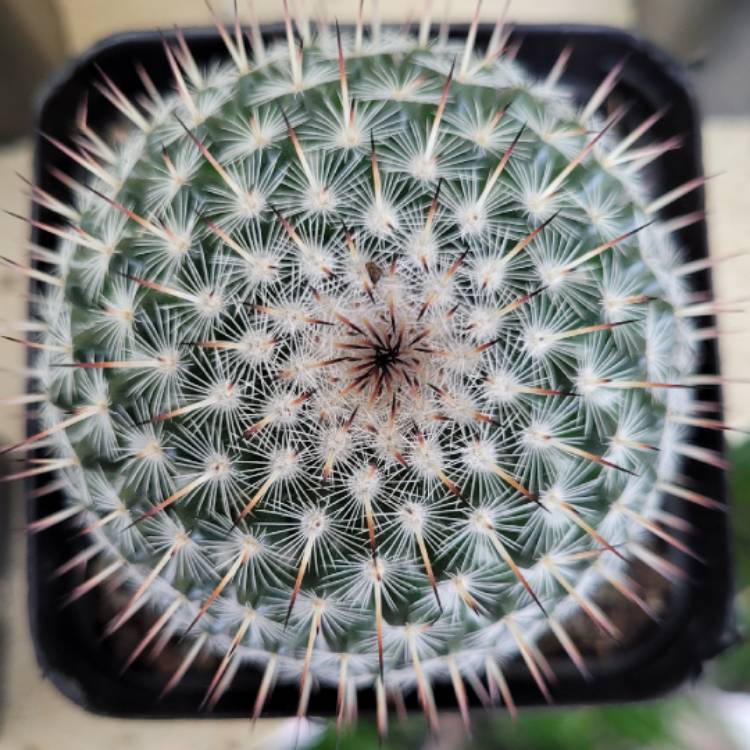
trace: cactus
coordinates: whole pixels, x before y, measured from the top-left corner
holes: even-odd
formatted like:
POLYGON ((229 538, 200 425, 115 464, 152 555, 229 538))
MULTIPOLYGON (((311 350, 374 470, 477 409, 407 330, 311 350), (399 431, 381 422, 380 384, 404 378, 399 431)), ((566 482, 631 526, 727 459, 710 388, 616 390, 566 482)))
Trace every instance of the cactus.
POLYGON ((57 253, 35 248, 36 266, 17 266, 44 290, 36 306, 45 331, 33 340, 35 383, 42 430, 5 451, 44 449, 52 459, 13 476, 50 475, 49 492, 64 484, 66 509, 33 524, 34 532, 73 518, 87 533, 87 578, 70 593, 71 602, 107 581, 124 590, 124 605, 104 630, 109 637, 136 614, 152 623, 127 664, 153 644, 183 636, 180 666, 164 688, 172 690, 202 651, 219 663, 204 702, 214 705, 239 669, 258 669, 257 717, 275 681, 298 683, 300 716, 317 685, 337 689, 339 719, 352 719, 360 690, 373 689, 381 731, 385 731, 387 696, 416 695, 432 727, 438 722, 434 685, 446 682, 467 721, 470 691, 515 711, 507 665, 523 664, 547 700, 556 662, 567 658, 585 676, 598 631, 614 642, 628 641, 611 611, 613 600, 657 617, 632 576, 636 562, 679 586, 679 573, 667 551, 687 551, 677 519, 663 511, 666 495, 713 507, 679 478, 684 455, 715 464, 720 458, 692 444, 700 333, 692 321, 712 305, 690 299, 690 273, 671 234, 700 215, 660 223, 661 208, 702 183, 700 178, 662 196, 652 194, 647 166, 676 143, 643 144, 659 112, 629 132, 622 128, 624 107, 601 114, 623 66, 618 64, 583 106, 562 83, 568 49, 544 80, 535 80, 515 59, 518 50, 501 20, 485 49, 475 49, 477 18, 465 38, 432 37, 429 16, 414 35, 359 21, 352 32, 286 16, 286 39, 268 46, 253 26, 251 57, 242 30, 220 27, 228 58, 202 70, 179 32, 164 45, 176 90, 159 92, 143 69, 144 96, 133 103, 105 73, 96 85, 118 111, 118 126, 97 135, 82 106, 73 146, 51 139, 77 166, 73 175, 57 174, 75 197, 69 204, 32 185, 34 200, 59 215, 58 223, 30 222, 58 238, 57 253))

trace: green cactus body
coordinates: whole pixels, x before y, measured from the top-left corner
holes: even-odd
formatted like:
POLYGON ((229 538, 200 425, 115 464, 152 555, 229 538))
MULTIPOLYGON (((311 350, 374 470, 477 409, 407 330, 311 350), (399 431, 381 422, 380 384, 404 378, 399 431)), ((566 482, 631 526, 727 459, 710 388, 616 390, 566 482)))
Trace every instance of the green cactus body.
POLYGON ((247 54, 243 42, 225 32, 230 59, 200 70, 179 38, 166 46, 178 90, 158 94, 144 73, 147 99, 131 104, 106 77, 100 87, 122 113, 122 127, 101 139, 81 119, 79 161, 83 168, 73 206, 62 206, 56 271, 40 309, 48 327, 37 360, 45 435, 66 482, 67 512, 89 530, 91 573, 72 598, 105 581, 120 581, 128 602, 106 630, 111 635, 139 609, 154 619, 150 636, 188 632, 183 668, 203 649, 223 660, 209 693, 217 699, 238 668, 248 665, 264 673, 257 712, 274 680, 299 683, 301 713, 315 685, 337 687, 342 717, 351 715, 359 689, 374 689, 382 722, 386 695, 416 692, 432 724, 437 721, 432 685, 452 682, 460 707, 466 708, 464 681, 513 705, 503 671, 512 659, 525 663, 545 696, 551 669, 541 644, 551 642, 585 674, 588 643, 572 636, 582 621, 616 639, 624 637, 602 603, 603 591, 649 611, 628 574, 634 560, 672 576, 654 540, 680 546, 662 509, 665 488, 678 492, 680 457, 692 451, 683 417, 691 413, 688 383, 697 363, 686 279, 668 227, 653 221, 663 202, 649 192, 643 167, 659 153, 640 142, 651 121, 630 136, 619 131, 620 109, 605 118, 597 112, 617 80, 611 75, 583 110, 559 82, 564 56, 546 80, 534 81, 512 57, 500 26, 486 50, 473 50, 473 39, 450 41, 387 31, 312 34, 301 22, 302 45, 282 43, 247 54))

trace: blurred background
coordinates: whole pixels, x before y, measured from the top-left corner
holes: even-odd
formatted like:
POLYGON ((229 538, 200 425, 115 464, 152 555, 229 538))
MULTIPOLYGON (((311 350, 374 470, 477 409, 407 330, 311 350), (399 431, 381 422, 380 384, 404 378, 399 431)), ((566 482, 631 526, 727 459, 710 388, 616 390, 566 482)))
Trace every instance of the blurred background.
MULTIPOLYGON (((518 22, 603 24, 632 30, 660 46, 687 68, 701 108, 705 171, 715 177, 707 183, 708 224, 711 252, 716 258, 738 255, 715 269, 716 296, 746 308, 721 321, 724 374, 734 380, 726 389, 726 421, 738 430, 727 434, 734 468, 731 476, 737 568, 737 614, 741 633, 750 625, 750 473, 750 442, 742 441, 750 424, 750 383, 747 372, 750 361, 750 283, 750 0, 512 0, 509 17, 518 22)), ((91 748, 157 750, 315 747, 366 750, 378 747, 376 732, 363 719, 355 732, 339 737, 322 725, 264 720, 254 730, 244 721, 120 721, 88 715, 66 700, 44 679, 35 660, 26 622, 25 533, 21 498, 18 491, 7 491, 0 504, 0 743, 2 750, 84 750, 91 748)), ((519 720, 479 717, 473 738, 464 738, 459 721, 446 715, 439 737, 426 737, 420 716, 394 728, 389 747, 455 750, 459 748, 507 748, 515 750, 617 750, 669 748, 704 750, 737 750, 750 747, 750 646, 740 645, 709 666, 700 681, 663 700, 636 706, 524 712, 519 720)), ((210 14, 202 0, 0 0, 0 209, 26 214, 29 202, 20 176, 30 177, 35 104, 49 74, 101 38, 124 30, 209 24, 210 14)), ((25 316, 25 283, 21 277, 0 269, 0 335, 25 316)), ((0 398, 21 392, 24 383, 12 369, 22 366, 23 348, 0 339, 0 398)), ((0 213, 0 255, 21 260, 26 254, 26 224, 0 213)), ((418 18, 421 0, 380 0, 383 21, 418 18)), ((24 429, 22 412, 4 410, 0 424, 0 444, 18 439, 24 429)), ((324 0, 328 16, 346 22, 354 19, 358 0, 324 0)), ((467 21, 475 8, 472 0, 447 0, 445 13, 453 20, 467 21)), ((254 0, 260 22, 280 20, 281 0, 254 0)), ((494 22, 506 0, 484 0, 482 17, 494 22)), ((234 0, 212 0, 214 9, 230 18, 234 0)), ((443 0, 434 0, 438 14, 443 0)))

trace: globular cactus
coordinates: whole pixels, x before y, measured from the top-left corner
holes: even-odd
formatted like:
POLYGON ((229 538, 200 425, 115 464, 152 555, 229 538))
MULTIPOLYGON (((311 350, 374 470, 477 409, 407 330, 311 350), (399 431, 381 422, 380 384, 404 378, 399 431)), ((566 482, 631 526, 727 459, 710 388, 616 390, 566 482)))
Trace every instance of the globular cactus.
POLYGON ((55 473, 50 490, 64 483, 67 508, 35 524, 35 531, 74 517, 88 534, 88 578, 70 594, 73 600, 106 581, 123 587, 126 604, 105 630, 109 637, 138 613, 152 622, 128 664, 153 642, 187 635, 179 668, 165 689, 173 689, 202 650, 220 661, 205 700, 218 701, 239 668, 259 670, 256 716, 275 681, 298 683, 300 716, 318 685, 338 689, 340 720, 353 716, 359 691, 372 688, 383 731, 387 696, 417 695, 432 727, 438 723, 433 687, 445 681, 466 717, 469 691, 515 709, 506 673, 509 664, 524 664, 544 697, 550 698, 551 658, 570 660, 584 675, 596 630, 621 643, 628 638, 611 614, 613 600, 655 614, 631 576, 634 562, 672 581, 679 574, 666 552, 685 549, 678 519, 664 511, 665 495, 713 506, 680 479, 683 457, 720 461, 690 441, 700 333, 691 321, 710 306, 689 296, 689 275, 671 232, 700 216, 659 223, 660 208, 701 183, 700 178, 660 197, 650 187, 647 165, 676 143, 643 144, 659 112, 628 133, 621 128, 624 107, 601 112, 617 82, 619 65, 582 106, 561 83, 569 49, 544 80, 534 80, 515 59, 517 48, 500 22, 485 49, 475 49, 476 19, 465 38, 431 37, 428 17, 415 36, 359 22, 353 32, 308 23, 286 17, 287 40, 265 47, 256 27, 251 58, 242 32, 220 27, 229 58, 202 70, 180 34, 164 44, 176 91, 159 92, 142 69, 145 95, 133 103, 104 72, 97 86, 122 115, 118 127, 97 135, 82 110, 74 145, 54 141, 81 169, 60 177, 76 197, 69 205, 34 187, 35 200, 61 217, 56 225, 31 221, 59 238, 57 253, 34 251, 50 269, 20 267, 46 287, 37 309, 45 332, 32 342, 42 430, 9 450, 45 448, 50 458, 19 475, 55 473))

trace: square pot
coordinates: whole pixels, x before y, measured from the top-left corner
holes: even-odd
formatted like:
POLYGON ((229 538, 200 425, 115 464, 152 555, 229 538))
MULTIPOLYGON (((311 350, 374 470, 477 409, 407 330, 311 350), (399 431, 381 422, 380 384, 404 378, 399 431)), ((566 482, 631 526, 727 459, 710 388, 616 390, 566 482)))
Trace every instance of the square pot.
MULTIPOLYGON (((723 650, 733 639, 731 624, 732 579, 729 552, 728 514, 671 499, 671 510, 695 528, 689 542, 703 563, 670 548, 667 554, 688 573, 688 583, 672 596, 664 622, 644 627, 635 647, 615 649, 605 658, 591 663, 592 679, 586 682, 566 659, 554 665, 559 679, 550 689, 558 704, 596 703, 642 699, 661 694, 700 674, 702 662, 723 650)), ((63 610, 59 604, 75 583, 75 573, 53 579, 52 572, 83 547, 83 541, 62 524, 29 538, 28 559, 30 624, 37 657, 44 672, 65 695, 88 710, 119 717, 194 717, 213 672, 209 663, 192 668, 174 691, 159 701, 165 673, 140 661, 121 677, 122 658, 110 641, 100 641, 96 625, 102 618, 98 589, 63 610)), ((702 173, 699 117, 683 73, 661 53, 642 40, 621 31, 583 26, 518 26, 514 34, 523 41, 518 57, 533 74, 545 75, 566 44, 574 49, 563 80, 584 103, 607 72, 625 56, 628 60, 614 95, 630 104, 625 123, 637 124, 667 103, 669 110, 651 130, 656 140, 682 133, 686 145, 661 157, 651 175, 662 193, 702 173)), ((72 131, 77 107, 87 93, 89 122, 96 129, 112 121, 112 108, 92 86, 99 65, 128 96, 142 89, 133 64, 142 63, 161 90, 172 86, 160 34, 153 32, 121 34, 100 43, 62 70, 45 90, 38 111, 38 131, 65 141, 72 131)), ((248 667, 241 669, 211 717, 247 716, 261 675, 248 667)), ((65 197, 65 191, 46 169, 51 165, 68 170, 72 163, 39 134, 35 142, 34 182, 52 194, 65 197)), ((687 459, 682 470, 696 491, 726 501, 726 480, 722 470, 687 459)), ((199 64, 224 55, 223 44, 215 30, 196 29, 185 32, 191 50, 199 64)), ((511 690, 518 705, 539 704, 542 698, 522 663, 506 668, 511 690)), ((708 256, 705 223, 701 222, 680 230, 679 240, 690 261, 708 256)), ((297 687, 279 685, 266 702, 266 715, 294 715, 298 701, 297 687)), ((704 209, 704 191, 698 188, 665 208, 666 218, 704 209)), ((334 715, 336 708, 335 690, 324 689, 311 695, 310 715, 334 715)), ((31 522, 63 506, 60 494, 28 501, 28 518, 31 522)), ((715 340, 702 342, 702 372, 718 373, 718 352, 715 340)), ((695 438, 696 444, 722 454, 723 440, 720 431, 700 430, 695 438)), ((455 706, 451 685, 434 685, 437 705, 455 706)), ((718 385, 699 388, 698 398, 721 402, 718 385)), ((54 237, 34 228, 32 241, 54 249, 54 237)), ((706 271, 693 275, 697 290, 711 289, 710 273, 706 271)), ((41 221, 51 220, 49 212, 35 205, 32 217, 41 221)), ((284 34, 281 25, 264 28, 268 40, 284 34)), ((362 694, 359 706, 365 711, 373 709, 373 697, 362 694)), ((480 25, 478 45, 486 43, 492 28, 480 25)), ((466 34, 466 27, 453 27, 454 36, 466 34)), ((27 482, 28 493, 42 483, 27 482)), ((416 707, 416 697, 408 696, 408 705, 416 707)))

